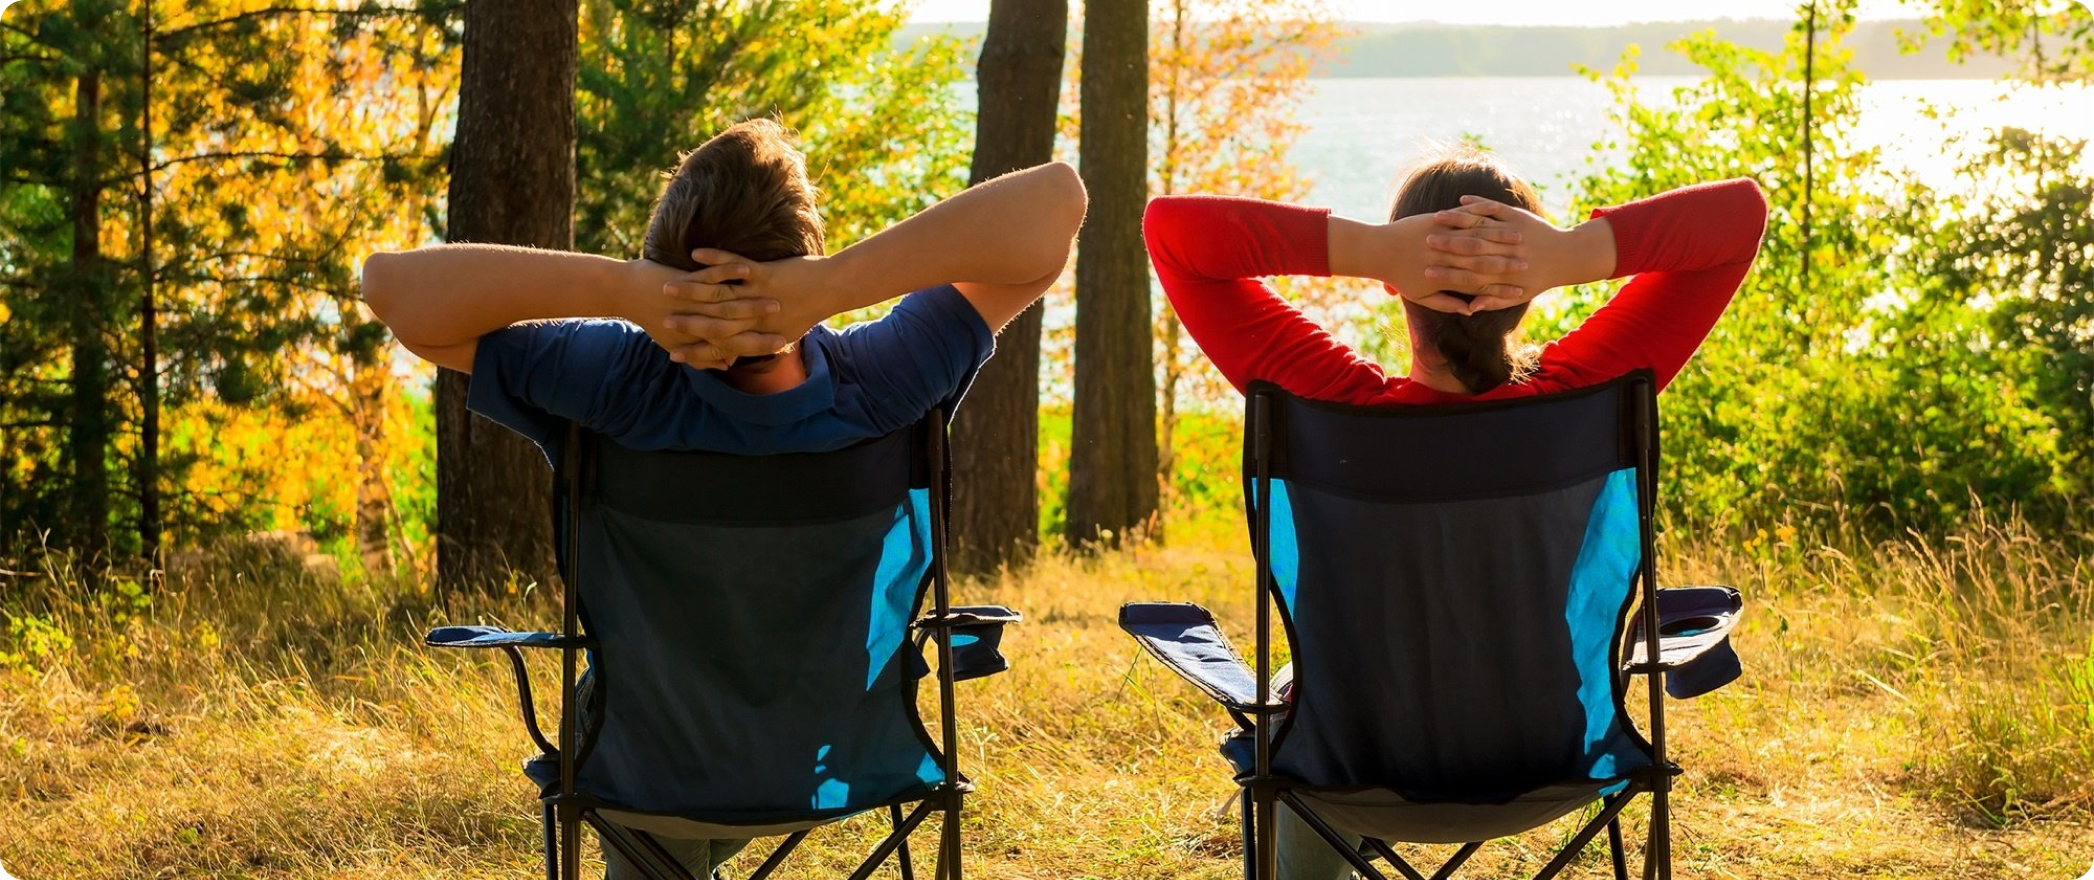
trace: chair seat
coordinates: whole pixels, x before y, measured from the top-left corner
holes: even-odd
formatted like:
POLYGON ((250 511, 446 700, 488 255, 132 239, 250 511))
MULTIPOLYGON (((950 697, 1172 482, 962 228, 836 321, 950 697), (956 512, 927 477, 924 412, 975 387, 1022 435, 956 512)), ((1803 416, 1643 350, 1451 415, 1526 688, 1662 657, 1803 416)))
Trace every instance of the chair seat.
MULTIPOLYGON (((1506 798, 1497 796, 1478 801, 1400 792, 1386 788, 1328 789, 1288 786, 1322 817, 1339 830, 1389 841, 1425 843, 1465 843, 1518 834, 1547 823, 1617 791, 1628 783, 1626 776, 1594 780, 1578 779, 1541 786, 1506 798)), ((1254 736, 1239 728, 1222 739, 1220 752, 1241 778, 1252 774, 1255 745, 1254 736)))
MULTIPOLYGON (((666 836, 684 838, 742 838, 781 835, 829 824, 889 803, 907 803, 925 799, 937 789, 935 784, 924 782, 872 802, 844 808, 810 808, 799 810, 724 810, 675 814, 637 810, 582 793, 599 803, 598 811, 606 817, 623 825, 666 836)), ((553 755, 539 754, 525 761, 522 768, 525 776, 538 786, 544 798, 558 794, 559 762, 553 755)), ((962 788, 972 789, 963 779, 962 788)))
POLYGON ((1595 802, 1631 784, 1626 779, 1582 780, 1542 786, 1498 805, 1416 800, 1383 788, 1346 791, 1295 789, 1294 793, 1320 817, 1338 830, 1382 840, 1421 843, 1469 843, 1516 835, 1548 823, 1595 802))

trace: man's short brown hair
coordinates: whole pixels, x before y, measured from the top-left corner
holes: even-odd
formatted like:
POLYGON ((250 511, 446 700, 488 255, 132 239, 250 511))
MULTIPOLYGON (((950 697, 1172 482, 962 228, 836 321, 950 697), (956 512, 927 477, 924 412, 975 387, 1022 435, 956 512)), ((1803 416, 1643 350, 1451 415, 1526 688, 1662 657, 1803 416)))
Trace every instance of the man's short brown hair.
POLYGON ((826 253, 823 226, 816 207, 816 192, 806 176, 804 157, 783 125, 766 118, 737 123, 684 156, 665 184, 651 216, 643 245, 644 259, 689 271, 700 268, 689 256, 695 248, 717 248, 758 262, 826 253))

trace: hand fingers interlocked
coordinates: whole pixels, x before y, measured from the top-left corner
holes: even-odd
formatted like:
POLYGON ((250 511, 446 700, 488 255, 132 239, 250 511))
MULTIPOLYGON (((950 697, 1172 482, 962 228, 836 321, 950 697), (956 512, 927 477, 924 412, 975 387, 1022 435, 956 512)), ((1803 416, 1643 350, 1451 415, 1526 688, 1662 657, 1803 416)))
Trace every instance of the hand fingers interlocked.
POLYGON ((704 267, 663 285, 664 294, 683 303, 665 322, 668 329, 691 341, 671 348, 671 359, 701 369, 723 369, 739 358, 773 354, 790 343, 782 335, 756 330, 758 321, 781 310, 779 301, 753 293, 746 285, 761 283, 765 276, 765 267, 728 252, 715 249, 697 249, 691 256, 704 267))
POLYGON ((1528 268, 1523 234, 1499 216, 1509 213, 1510 205, 1466 195, 1460 208, 1436 212, 1433 222, 1444 230, 1427 236, 1425 245, 1436 253, 1436 259, 1423 270, 1426 278, 1440 288, 1438 293, 1416 299, 1420 304, 1437 310, 1466 314, 1518 305, 1531 299, 1520 285, 1510 282, 1509 277, 1528 268))

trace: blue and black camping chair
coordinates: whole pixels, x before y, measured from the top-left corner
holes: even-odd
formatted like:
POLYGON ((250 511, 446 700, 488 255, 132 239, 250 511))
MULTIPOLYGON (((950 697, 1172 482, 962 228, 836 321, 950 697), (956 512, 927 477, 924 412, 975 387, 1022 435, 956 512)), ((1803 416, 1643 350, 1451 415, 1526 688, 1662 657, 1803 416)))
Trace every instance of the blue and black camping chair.
POLYGON ((542 752, 524 768, 541 790, 548 880, 577 880, 581 826, 592 826, 602 843, 657 880, 692 880, 657 840, 786 837, 749 877, 766 878, 815 827, 868 811, 885 810, 893 828, 851 876, 862 880, 895 854, 903 879, 914 877, 907 841, 931 813, 941 813, 937 877, 961 880, 959 817, 969 785, 957 765, 953 683, 1003 670, 999 633, 1016 615, 1001 607, 952 607, 945 563, 947 473, 943 416, 935 412, 912 428, 831 453, 741 456, 696 452, 638 452, 570 427, 556 478, 555 521, 564 589, 564 626, 556 633, 520 633, 482 626, 442 627, 427 636, 431 646, 503 649, 515 667, 525 728, 542 752), (560 651, 562 710, 555 743, 539 727, 521 650, 530 646, 560 651), (936 645, 940 740, 935 741, 917 712, 917 683, 928 674, 925 643, 936 645), (577 684, 577 661, 587 655, 589 683, 577 684))
POLYGON ((1250 389, 1244 470, 1259 588, 1255 670, 1233 651, 1205 608, 1149 602, 1123 607, 1121 625, 1150 652, 1225 706, 1241 727, 1222 746, 1243 790, 1246 878, 1274 880, 1276 807, 1284 803, 1366 878, 1382 880, 1376 857, 1408 880, 1426 877, 1389 847, 1391 841, 1462 844, 1432 877, 1445 880, 1488 840, 1515 835, 1597 803, 1598 809, 1536 878, 1552 878, 1606 828, 1617 879, 1628 877, 1618 815, 1637 794, 1652 799, 1644 876, 1670 878, 1668 787, 1678 768, 1666 757, 1663 694, 1686 698, 1719 687, 1740 673, 1726 638, 1741 604, 1737 592, 1723 587, 1656 589, 1651 531, 1658 444, 1652 376, 1643 371, 1599 387, 1521 401, 1372 409, 1308 401, 1262 383, 1250 389), (1276 605, 1292 651, 1292 693, 1277 695, 1271 671, 1271 609, 1276 605), (1639 733, 1625 706, 1632 673, 1648 680, 1649 737, 1639 733), (1641 632, 1660 632, 1658 658, 1648 659, 1641 632))

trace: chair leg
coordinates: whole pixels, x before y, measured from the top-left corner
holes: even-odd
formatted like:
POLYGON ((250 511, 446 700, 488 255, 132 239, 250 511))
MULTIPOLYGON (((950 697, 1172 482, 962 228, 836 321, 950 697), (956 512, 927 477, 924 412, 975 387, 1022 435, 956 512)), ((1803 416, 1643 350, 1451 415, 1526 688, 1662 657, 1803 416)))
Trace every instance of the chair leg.
POLYGON ((1626 859, 1619 817, 1618 816, 1608 822, 1608 828, 1610 852, 1616 880, 1629 880, 1626 865, 1626 859))
POLYGON ((1631 798, 1625 793, 1608 798, 1600 814, 1585 824, 1542 870, 1534 876, 1534 880, 1550 880, 1555 877, 1588 846, 1602 826, 1615 820, 1631 798))
POLYGON ((580 829, 581 823, 578 808, 564 803, 556 808, 558 816, 562 855, 560 869, 561 880, 580 880, 580 829))
POLYGON ((1249 789, 1243 789, 1240 795, 1240 813, 1241 835, 1243 843, 1243 877, 1247 880, 1255 880, 1257 868, 1258 838, 1255 820, 1255 807, 1249 789))
POLYGON ((1272 789, 1265 789, 1262 793, 1253 795, 1256 818, 1256 862, 1252 880, 1277 880, 1277 858, 1276 797, 1272 789))
MULTIPOLYGON (((901 880, 914 880, 913 865, 908 842, 906 838, 898 845, 898 866, 901 880)), ((902 812, 899 804, 890 805, 891 828, 899 829, 903 820, 902 812)))
POLYGON ((560 840, 557 831, 558 826, 555 809, 551 804, 544 804, 542 808, 543 832, 543 844, 545 867, 545 880, 560 880, 561 872, 560 840))
POLYGON ((949 794, 948 806, 941 828, 941 841, 944 854, 940 859, 949 865, 945 880, 962 880, 961 825, 963 796, 957 789, 949 794))
POLYGON ((1658 880, 1672 880, 1669 799, 1669 784, 1661 783, 1653 795, 1653 815, 1652 840, 1656 854, 1655 860, 1658 880))
POLYGON ((1457 870, 1483 846, 1483 842, 1471 842, 1465 844, 1433 874, 1431 880, 1449 880, 1457 870))

